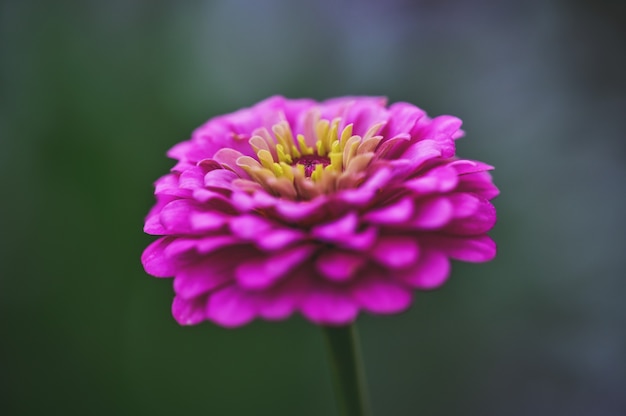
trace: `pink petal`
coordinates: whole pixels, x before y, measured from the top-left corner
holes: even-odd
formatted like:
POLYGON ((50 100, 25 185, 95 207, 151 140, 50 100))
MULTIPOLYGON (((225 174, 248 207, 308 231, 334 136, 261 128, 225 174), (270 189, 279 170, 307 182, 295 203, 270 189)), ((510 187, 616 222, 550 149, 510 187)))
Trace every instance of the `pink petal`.
POLYGON ((312 287, 306 297, 302 300, 301 309, 302 314, 314 323, 322 325, 346 325, 352 323, 355 319, 358 313, 358 308, 356 303, 352 298, 347 291, 326 285, 317 285, 312 287))
POLYGON ((366 181, 361 187, 373 191, 377 191, 381 189, 386 186, 393 177, 393 175, 390 169, 384 168, 380 168, 370 177, 366 181))
POLYGON ((264 191, 258 191, 252 194, 255 207, 259 208, 263 208, 272 207, 278 204, 278 203, 282 204, 284 202, 292 202, 290 201, 285 201, 272 195, 271 195, 264 191))
POLYGON ((185 159, 187 155, 193 146, 192 141, 184 141, 175 145, 171 148, 166 153, 169 158, 180 160, 185 159))
MULTIPOLYGON (((206 254, 211 253, 219 249, 238 244, 240 240, 232 236, 221 236, 211 236, 204 238, 199 239, 196 248, 199 254, 206 254)), ((246 249, 241 249, 233 248, 242 255, 244 255, 247 253, 246 249)))
POLYGON ((461 124, 462 126, 462 121, 456 117, 444 115, 433 118, 428 125, 417 123, 422 125, 417 128, 416 135, 418 137, 429 140, 433 140, 437 142, 443 158, 448 158, 454 156, 455 151, 454 140, 461 136, 458 134, 461 124))
POLYGON ((458 185, 458 174, 454 169, 447 166, 442 166, 433 169, 421 176, 407 181, 404 185, 408 188, 420 194, 425 194, 437 192, 440 193, 451 191, 458 185))
POLYGON ((468 193, 455 193, 447 195, 449 199, 453 206, 454 214, 454 218, 466 218, 471 216, 475 214, 480 207, 481 201, 478 197, 472 194, 468 193))
POLYGON ((190 223, 191 214, 196 212, 199 209, 188 200, 178 199, 180 200, 175 200, 167 204, 161 211, 159 217, 161 223, 168 233, 179 234, 184 234, 193 233, 194 231, 190 223))
POLYGON ((284 200, 274 206, 281 217, 288 221, 299 221, 304 220, 318 213, 323 210, 323 206, 328 200, 324 197, 319 197, 309 201, 292 201, 284 200))
POLYGON ((194 211, 189 214, 189 223, 192 230, 197 231, 209 231, 218 230, 229 222, 229 217, 218 212, 202 212, 194 211))
POLYGON ((216 161, 212 159, 208 158, 199 161, 196 166, 202 170, 203 174, 205 174, 213 170, 220 170, 224 168, 216 161))
POLYGON ((207 318, 222 326, 232 328, 244 325, 248 323, 254 319, 256 312, 256 306, 253 299, 244 292, 234 286, 228 286, 218 291, 213 293, 209 297, 206 312, 207 318))
POLYGON ((352 123, 354 127, 353 131, 355 135, 364 135, 371 126, 377 123, 386 121, 388 118, 388 111, 385 107, 386 103, 386 98, 382 97, 370 97, 356 96, 354 97, 343 97, 324 101, 320 107, 322 113, 322 117, 331 120, 336 117, 342 117, 343 126, 352 123))
POLYGON ((217 188, 221 189, 232 190, 233 186, 232 182, 239 177, 236 173, 225 169, 218 169, 208 172, 204 177, 204 186, 211 188, 217 188))
POLYGON ((195 130, 192 135, 192 141, 195 146, 195 152, 187 152, 186 157, 195 156, 194 160, 201 160, 207 158, 213 157, 216 152, 224 148, 230 148, 248 155, 252 152, 247 142, 250 131, 262 122, 260 114, 249 108, 244 108, 233 113, 215 117, 195 130))
POLYGON ((462 120, 454 116, 446 115, 441 115, 443 116, 438 116, 433 119, 430 127, 433 132, 437 138, 441 137, 446 138, 450 137, 456 133, 460 128, 462 124, 462 120))
POLYGON ((365 220, 372 223, 385 225, 392 224, 401 224, 406 222, 413 216, 413 201, 409 198, 404 198, 388 206, 368 212, 364 217, 365 220))
POLYGON ((179 175, 175 174, 168 174, 158 179, 155 183, 155 195, 165 195, 179 197, 183 198, 188 196, 190 192, 188 189, 181 189, 179 185, 179 175))
POLYGON ((237 165, 237 159, 244 155, 240 152, 229 148, 222 148, 216 152, 213 158, 216 161, 236 173, 239 177, 244 178, 249 178, 248 174, 241 167, 237 165))
POLYGON ((197 188, 193 190, 191 195, 194 200, 201 203, 213 203, 222 202, 224 206, 228 206, 234 204, 231 200, 226 198, 222 193, 204 188, 197 188))
POLYGON ((361 232, 354 234, 349 235, 345 235, 340 239, 336 240, 335 242, 339 247, 353 250, 362 251, 369 250, 373 246, 376 241, 378 234, 377 228, 373 227, 369 227, 361 232))
POLYGON ((377 159, 395 159, 399 157, 408 145, 411 138, 410 134, 399 134, 395 136, 380 143, 375 153, 377 159))
POLYGON ((332 242, 342 238, 346 235, 352 235, 355 231, 359 223, 357 213, 351 212, 337 220, 324 224, 315 226, 311 231, 312 236, 323 241, 327 241, 332 242))
POLYGON ((187 155, 190 157, 181 159, 169 170, 173 173, 179 174, 183 172, 196 166, 196 162, 202 158, 205 157, 203 149, 193 149, 192 153, 194 155, 187 155), (195 156, 201 157, 199 159, 195 156))
POLYGON ((379 263, 387 267, 395 269, 407 267, 415 263, 419 257, 419 246, 414 238, 402 236, 387 236, 379 238, 371 253, 374 259, 379 263))
POLYGON ((449 275, 450 269, 450 262, 446 255, 439 251, 435 250, 422 251, 418 264, 401 274, 401 279, 416 288, 425 290, 437 288, 445 283, 449 275))
POLYGON ((141 258, 142 265, 147 273, 156 277, 172 277, 176 272, 175 263, 165 256, 164 252, 168 245, 172 243, 173 238, 169 237, 162 237, 150 244, 144 251, 141 258))
POLYGON ((286 121, 290 124, 295 135, 296 134, 303 133, 303 119, 302 115, 318 104, 315 101, 310 99, 285 99, 284 104, 284 113, 286 121))
POLYGON ((298 247, 266 257, 258 257, 250 259, 243 258, 235 271, 235 276, 238 282, 243 288, 256 290, 263 289, 273 285, 278 280, 304 262, 310 257, 314 250, 313 245, 307 245, 298 247))
POLYGON ((194 190, 192 189, 200 188, 204 186, 203 182, 203 178, 205 173, 201 168, 195 166, 188 169, 181 173, 179 179, 179 187, 183 189, 194 190))
POLYGON ((425 247, 431 244, 453 259, 470 262, 484 262, 492 260, 496 254, 496 244, 490 237, 486 235, 466 237, 458 236, 459 237, 451 236, 438 235, 434 236, 425 237, 426 242, 424 243, 425 247))
POLYGON ((162 226, 158 215, 151 215, 146 219, 143 231, 148 234, 155 235, 163 235, 168 234, 166 229, 162 226))
POLYGON ((282 282, 268 290, 263 291, 258 293, 257 300, 259 315, 265 319, 272 320, 280 320, 285 319, 291 315, 295 311, 308 290, 308 285, 306 285, 305 280, 300 278, 300 276, 294 276, 282 282))
POLYGON ((433 141, 437 143, 437 147, 441 152, 441 158, 449 158, 454 156, 455 149, 454 140, 462 136, 462 134, 459 129, 462 123, 458 118, 451 116, 439 116, 429 121, 425 116, 416 123, 413 133, 413 137, 417 138, 421 141, 433 141))
POLYGON ((293 298, 288 295, 278 295, 274 297, 270 297, 265 293, 259 294, 257 302, 259 310, 259 315, 266 320, 282 320, 286 319, 294 313, 297 308, 297 304, 293 298))
POLYGON ((254 198, 245 192, 237 191, 232 194, 230 199, 234 207, 240 212, 245 212, 252 211, 255 207, 254 198))
POLYGON ((429 131, 429 138, 433 138, 438 139, 443 138, 447 138, 451 136, 457 132, 460 128, 462 124, 462 120, 456 117, 448 115, 442 115, 432 119, 430 124, 427 128, 429 131))
POLYGON ((412 294, 409 289, 399 284, 389 280, 381 276, 377 277, 371 275, 356 284, 352 292, 353 296, 361 307, 370 312, 383 314, 396 313, 406 310, 411 305, 412 299, 412 294))
POLYGON ((487 172, 479 172, 460 176, 460 182, 457 188, 457 191, 474 193, 488 200, 492 199, 499 195, 500 191, 498 189, 492 182, 491 175, 487 172))
POLYGON ((176 296, 173 301, 171 310, 174 317, 180 325, 194 325, 206 320, 206 296, 202 296, 194 299, 186 299, 176 296))
POLYGON ((216 235, 218 236, 199 237, 186 238, 180 237, 175 239, 165 250, 165 255, 171 258, 183 256, 190 252, 194 254, 207 254, 217 250, 240 242, 239 240, 231 236, 226 236, 216 235))
POLYGON ((388 123, 385 127, 383 137, 393 137, 401 133, 407 133, 411 131, 415 125, 416 121, 424 116, 426 112, 411 104, 402 102, 398 102, 391 105, 389 109, 390 114, 388 123))
POLYGON ((366 259, 362 254, 352 252, 333 249, 329 249, 318 256, 315 265, 317 270, 325 277, 332 281, 336 281, 340 282, 348 280, 352 278, 357 270, 365 263, 366 259))
POLYGON ((437 197, 421 201, 417 204, 415 216, 411 223, 412 226, 422 229, 427 229, 427 230, 439 228, 447 223, 452 219, 454 212, 453 206, 449 199, 445 197, 437 197))
POLYGON ((418 168, 427 161, 441 156, 442 154, 439 144, 432 140, 423 140, 412 145, 400 156, 404 160, 410 162, 410 166, 414 169, 418 168))
POLYGON ((371 201, 376 192, 380 190, 387 185, 389 181, 393 178, 392 172, 386 168, 380 168, 371 177, 367 179, 365 183, 358 188, 354 189, 344 189, 337 194, 337 198, 352 205, 361 206, 371 201))
POLYGON ((231 277, 232 269, 232 265, 221 261, 218 257, 213 256, 190 264, 178 271, 174 281, 174 289, 177 296, 188 299, 203 295, 216 288, 223 285, 233 278, 231 277))
POLYGON ((256 245, 263 250, 273 251, 282 249, 290 245, 303 240, 307 236, 303 232, 289 229, 279 229, 260 235, 255 241, 256 245))
POLYGON ((242 216, 235 217, 230 220, 230 228, 234 235, 240 238, 247 239, 253 239, 262 234, 270 232, 272 227, 268 220, 262 217, 255 215, 240 215, 242 216))
POLYGON ((445 231, 450 234, 463 235, 476 235, 483 234, 492 229, 496 222, 496 212, 494 207, 490 202, 482 200, 484 201, 479 201, 479 205, 475 211, 468 217, 453 220, 452 222, 445 227, 445 231))
POLYGON ((356 213, 350 212, 343 217, 332 222, 313 227, 310 234, 315 238, 321 241, 334 244, 340 247, 359 251, 369 249, 375 242, 377 235, 377 230, 373 227, 369 227, 362 231, 358 232, 359 219, 356 213))
POLYGON ((462 175, 467 174, 479 172, 493 170, 494 168, 493 166, 486 164, 482 162, 470 160, 457 160, 447 164, 456 170, 458 175, 462 175))
POLYGON ((375 194, 375 190, 364 187, 353 189, 346 189, 342 190, 337 194, 337 198, 341 200, 349 205, 356 206, 362 206, 366 204, 372 200, 375 194))
POLYGON ((200 204, 193 200, 181 200, 173 201, 165 206, 161 212, 160 220, 169 232, 173 232, 177 234, 192 234, 207 231, 213 231, 221 228, 230 221, 230 215, 234 214, 232 207, 220 199, 213 199, 200 204))
POLYGON ((170 244, 165 248, 164 253, 166 256, 172 259, 185 257, 195 257, 198 241, 197 239, 192 237, 188 238, 179 238, 174 239, 171 244, 170 244))
MULTIPOLYGON (((279 208, 284 204, 294 203, 291 201, 280 199, 267 193, 263 190, 255 190, 253 194, 249 195, 246 191, 240 191, 238 188, 230 197, 230 201, 239 213, 244 212, 253 211, 257 209, 261 209, 273 207, 279 208)), ((295 202, 295 204, 300 204, 300 202, 295 202)))

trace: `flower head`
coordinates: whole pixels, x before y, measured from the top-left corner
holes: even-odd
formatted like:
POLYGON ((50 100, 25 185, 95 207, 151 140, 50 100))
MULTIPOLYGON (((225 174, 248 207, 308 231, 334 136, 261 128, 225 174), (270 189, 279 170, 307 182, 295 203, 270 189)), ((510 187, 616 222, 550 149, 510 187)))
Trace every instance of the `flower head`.
POLYGON ((144 231, 161 237, 146 248, 141 259, 146 272, 157 277, 174 277, 173 315, 180 324, 196 324, 206 319, 227 327, 241 326, 258 317, 270 320, 282 320, 298 311, 315 324, 342 325, 353 322, 361 310, 376 314, 398 313, 410 307, 414 291, 432 289, 441 286, 449 275, 451 259, 473 262, 491 261, 496 251, 495 243, 486 234, 496 222, 495 208, 489 201, 499 193, 487 171, 493 168, 481 162, 455 158, 455 140, 462 136, 461 121, 453 116, 428 117, 423 110, 405 102, 386 106, 386 99, 370 97, 343 97, 319 103, 308 99, 291 100, 276 96, 236 112, 211 119, 193 133, 192 138, 173 147, 167 155, 179 161, 170 172, 155 183, 156 204, 147 216, 144 231))

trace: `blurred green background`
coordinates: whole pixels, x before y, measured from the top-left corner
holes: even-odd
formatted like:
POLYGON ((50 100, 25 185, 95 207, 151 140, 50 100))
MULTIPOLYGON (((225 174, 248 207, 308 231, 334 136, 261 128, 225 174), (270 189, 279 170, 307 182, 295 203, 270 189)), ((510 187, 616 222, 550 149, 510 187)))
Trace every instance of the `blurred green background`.
POLYGON ((361 316, 359 323, 375 415, 575 415, 614 416, 626 414, 626 312, 625 245, 626 180, 624 118, 626 107, 626 24, 624 2, 546 1, 273 0, 193 1, 5 1, 0 1, 0 234, 0 414, 5 415, 334 415, 335 411, 320 330, 297 316, 284 323, 257 322, 238 330, 225 330, 210 324, 181 328, 170 318, 171 280, 155 280, 144 273, 138 258, 152 238, 142 234, 143 217, 153 203, 152 182, 173 165, 164 152, 210 117, 249 105, 273 94, 321 99, 348 94, 382 95, 415 103, 434 115, 450 113, 462 117, 467 135, 459 144, 459 154, 496 165, 495 178, 503 193, 496 201, 500 221, 492 234, 499 244, 499 258, 486 265, 455 264, 451 281, 442 290, 419 294, 410 312, 394 317, 361 316))

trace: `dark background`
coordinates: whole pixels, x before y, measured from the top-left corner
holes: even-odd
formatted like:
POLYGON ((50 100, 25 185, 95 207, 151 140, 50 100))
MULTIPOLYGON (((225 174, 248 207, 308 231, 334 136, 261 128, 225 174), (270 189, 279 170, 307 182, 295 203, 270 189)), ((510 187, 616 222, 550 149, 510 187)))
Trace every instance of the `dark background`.
POLYGON ((151 183, 174 164, 163 153, 210 117, 250 105, 272 94, 321 99, 348 94, 387 95, 391 101, 411 101, 434 115, 451 114, 462 117, 467 135, 459 144, 459 154, 496 165, 495 179, 503 193, 496 201, 500 220, 492 234, 499 244, 499 257, 487 265, 455 264, 451 281, 442 290, 419 294, 410 312, 394 317, 361 316, 359 322, 373 405, 376 416, 415 415, 626 415, 626 302, 625 256, 626 170, 625 163, 626 55, 624 2, 546 1, 331 1, 150 1, 146 0, 80 1, 6 1, 0 1, 0 382, 0 412, 4 415, 334 415, 334 406, 320 330, 297 316, 284 323, 256 322, 238 330, 226 330, 210 324, 179 328, 170 315, 171 282, 146 276, 138 259, 151 238, 142 233, 142 219, 153 202, 151 183))

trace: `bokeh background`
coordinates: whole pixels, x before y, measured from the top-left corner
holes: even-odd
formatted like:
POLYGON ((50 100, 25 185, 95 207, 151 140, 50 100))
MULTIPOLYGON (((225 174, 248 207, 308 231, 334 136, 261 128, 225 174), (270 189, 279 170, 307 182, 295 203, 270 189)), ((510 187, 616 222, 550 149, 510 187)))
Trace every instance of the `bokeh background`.
POLYGON ((626 108, 626 24, 624 2, 532 0, 526 1, 293 0, 169 1, 158 0, 62 1, 0 1, 0 368, 0 413, 4 415, 335 415, 331 386, 320 330, 297 316, 284 323, 256 322, 239 330, 225 330, 209 324, 180 328, 170 316, 171 281, 149 278, 140 266, 139 255, 152 238, 142 234, 143 217, 153 202, 152 182, 174 164, 164 153, 209 117, 250 105, 272 94, 321 99, 346 94, 387 95, 391 101, 412 101, 433 115, 452 114, 462 117, 467 135, 459 144, 459 154, 491 163, 502 194, 496 201, 500 220, 492 234, 499 244, 499 258, 487 265, 455 264, 451 281, 441 290, 419 294, 410 312, 391 318, 361 316, 359 324, 375 415, 568 415, 618 416, 626 414, 626 226, 625 112, 626 108))

